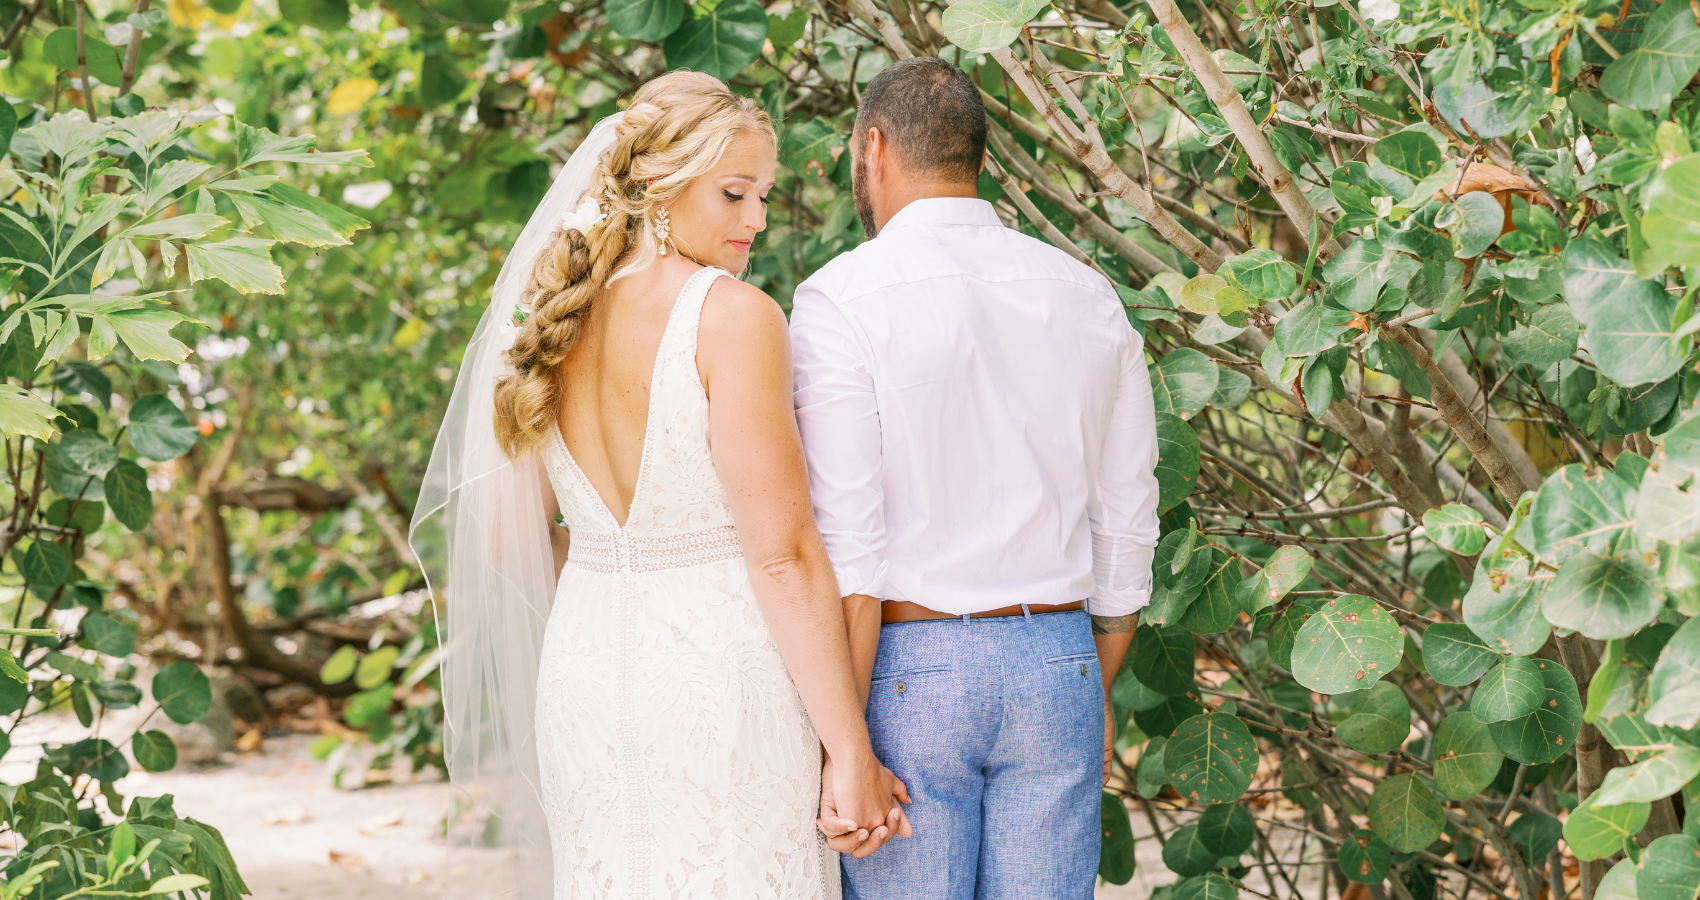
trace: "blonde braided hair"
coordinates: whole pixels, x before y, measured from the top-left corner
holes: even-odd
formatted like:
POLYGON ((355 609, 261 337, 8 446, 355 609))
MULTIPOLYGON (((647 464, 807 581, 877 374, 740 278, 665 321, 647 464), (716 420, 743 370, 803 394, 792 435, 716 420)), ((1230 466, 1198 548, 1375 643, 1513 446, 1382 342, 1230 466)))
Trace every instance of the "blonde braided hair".
POLYGON ((651 265, 662 247, 655 233, 653 212, 679 198, 695 179, 715 167, 734 138, 746 130, 757 130, 775 139, 769 116, 752 101, 735 95, 719 80, 706 74, 680 71, 650 81, 637 92, 617 130, 616 141, 600 160, 594 181, 584 196, 598 201, 607 218, 587 235, 576 228, 558 228, 537 258, 522 294, 522 305, 530 309, 506 358, 514 371, 498 380, 494 393, 494 427, 499 444, 511 460, 535 450, 555 426, 561 391, 559 368, 577 340, 595 299, 609 283, 651 265))

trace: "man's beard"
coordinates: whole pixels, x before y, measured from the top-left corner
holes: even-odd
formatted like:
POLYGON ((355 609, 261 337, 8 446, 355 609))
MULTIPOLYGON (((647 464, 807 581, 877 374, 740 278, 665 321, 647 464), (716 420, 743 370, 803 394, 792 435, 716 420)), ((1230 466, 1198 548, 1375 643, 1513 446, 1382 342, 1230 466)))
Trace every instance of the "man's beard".
POLYGON ((866 187, 867 177, 865 159, 858 156, 853 162, 853 197, 856 209, 866 237, 870 239, 877 236, 878 228, 875 223, 872 206, 866 187))

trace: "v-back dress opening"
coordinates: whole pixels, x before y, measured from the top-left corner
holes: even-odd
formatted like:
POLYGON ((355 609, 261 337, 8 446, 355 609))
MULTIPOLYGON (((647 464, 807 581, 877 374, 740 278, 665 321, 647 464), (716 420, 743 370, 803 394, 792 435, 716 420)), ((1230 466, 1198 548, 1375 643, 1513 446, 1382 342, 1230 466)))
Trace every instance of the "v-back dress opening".
POLYGON ((725 271, 709 268, 691 275, 676 298, 655 361, 641 461, 630 512, 623 527, 573 459, 557 428, 541 452, 572 540, 545 634, 538 684, 537 749, 555 869, 556 900, 640 900, 670 898, 837 900, 841 892, 837 860, 816 829, 821 765, 818 739, 753 594, 728 502, 710 453, 708 402, 696 365, 700 315, 709 288, 725 271))

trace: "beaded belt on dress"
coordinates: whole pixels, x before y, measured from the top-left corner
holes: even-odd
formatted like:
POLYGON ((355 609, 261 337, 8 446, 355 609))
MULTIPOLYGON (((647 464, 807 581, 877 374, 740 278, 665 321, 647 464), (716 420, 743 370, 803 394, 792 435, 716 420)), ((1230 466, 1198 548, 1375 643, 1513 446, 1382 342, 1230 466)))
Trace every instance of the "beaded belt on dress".
POLYGON ((569 546, 568 563, 592 571, 604 573, 640 573, 696 566, 741 557, 742 551, 734 526, 723 526, 680 534, 654 537, 632 536, 621 533, 572 533, 569 546))

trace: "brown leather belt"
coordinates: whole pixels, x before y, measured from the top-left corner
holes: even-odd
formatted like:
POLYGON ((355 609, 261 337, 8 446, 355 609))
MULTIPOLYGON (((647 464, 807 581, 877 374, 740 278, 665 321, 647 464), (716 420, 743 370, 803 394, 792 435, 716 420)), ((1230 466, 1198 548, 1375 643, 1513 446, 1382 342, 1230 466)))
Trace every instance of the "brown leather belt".
MULTIPOLYGON (((883 600, 881 604, 881 624, 888 624, 930 620, 959 619, 964 616, 941 613, 908 601, 883 600)), ((1085 606, 1084 600, 1060 605, 1040 604, 1027 604, 1025 612, 1035 614, 1083 610, 1085 606)), ((1003 617, 1024 615, 1021 604, 993 610, 968 614, 972 618, 1003 617)))

